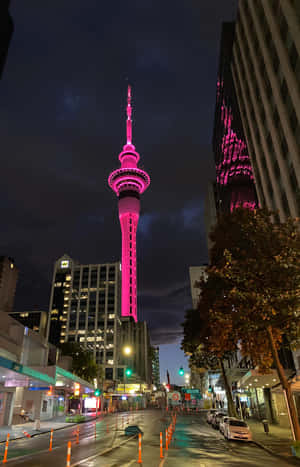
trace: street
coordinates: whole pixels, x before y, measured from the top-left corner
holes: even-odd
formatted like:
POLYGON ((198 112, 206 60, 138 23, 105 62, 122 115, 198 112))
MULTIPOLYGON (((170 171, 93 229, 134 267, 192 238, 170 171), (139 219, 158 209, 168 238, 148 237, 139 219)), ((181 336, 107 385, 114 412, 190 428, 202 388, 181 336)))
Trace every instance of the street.
MULTIPOLYGON (((48 452, 50 434, 44 434, 32 438, 12 441, 9 446, 8 455, 8 462, 9 466, 44 467, 62 467, 66 465, 67 449, 67 441, 72 440, 71 466, 93 467, 100 466, 113 467, 138 465, 138 441, 136 437, 132 438, 124 436, 124 428, 128 425, 138 425, 143 432, 142 443, 142 462, 144 466, 171 467, 194 466, 202 467, 223 466, 273 466, 275 461, 284 467, 292 464, 272 456, 252 443, 234 442, 227 442, 220 433, 207 424, 205 419, 206 413, 190 415, 178 415, 175 432, 169 451, 165 451, 165 441, 163 452, 164 458, 160 459, 159 436, 160 431, 164 433, 171 420, 170 416, 161 410, 146 410, 132 413, 127 413, 108 415, 98 419, 96 427, 96 441, 94 437, 95 423, 91 422, 80 425, 79 445, 76 444, 76 426, 54 432, 52 452, 48 452)), ((0 447, 2 459, 4 451, 4 443, 0 447)))

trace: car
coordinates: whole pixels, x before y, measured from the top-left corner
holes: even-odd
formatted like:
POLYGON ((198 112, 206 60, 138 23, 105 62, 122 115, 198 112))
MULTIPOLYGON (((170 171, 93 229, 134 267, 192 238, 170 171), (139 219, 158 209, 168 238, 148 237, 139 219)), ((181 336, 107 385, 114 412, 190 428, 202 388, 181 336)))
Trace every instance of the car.
POLYGON ((219 425, 219 429, 222 434, 224 434, 225 427, 227 422, 229 421, 231 417, 227 416, 223 416, 220 420, 219 425))
POLYGON ((221 418, 226 416, 227 414, 223 412, 216 412, 214 415, 212 420, 212 424, 213 428, 218 429, 219 429, 219 425, 221 418))
POLYGON ((210 409, 207 413, 206 419, 207 423, 211 424, 212 423, 212 419, 214 415, 217 411, 217 409, 210 409))
POLYGON ((233 440, 252 441, 252 434, 250 429, 246 422, 236 419, 229 419, 228 423, 226 423, 224 431, 224 437, 229 440, 233 440))

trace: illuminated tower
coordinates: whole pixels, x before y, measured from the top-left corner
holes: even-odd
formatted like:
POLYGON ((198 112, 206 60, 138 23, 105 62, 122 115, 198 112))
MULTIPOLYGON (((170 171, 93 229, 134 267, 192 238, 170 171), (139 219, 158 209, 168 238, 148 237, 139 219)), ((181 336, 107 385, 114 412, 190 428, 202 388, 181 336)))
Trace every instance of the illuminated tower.
POLYGON ((119 156, 121 167, 111 173, 108 179, 109 186, 114 190, 118 197, 119 217, 122 234, 122 300, 121 311, 122 317, 131 316, 137 323, 137 283, 136 260, 136 234, 139 217, 140 207, 140 195, 146 190, 150 183, 150 178, 148 174, 136 166, 140 158, 132 142, 132 126, 131 87, 128 85, 127 106, 127 120, 126 124, 127 134, 127 141, 122 151, 119 156))

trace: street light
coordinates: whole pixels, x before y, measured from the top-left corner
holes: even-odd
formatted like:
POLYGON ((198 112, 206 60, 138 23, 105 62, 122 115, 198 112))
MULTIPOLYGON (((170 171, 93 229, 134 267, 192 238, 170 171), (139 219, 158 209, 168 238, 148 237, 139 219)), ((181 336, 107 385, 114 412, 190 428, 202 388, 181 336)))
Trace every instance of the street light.
POLYGON ((122 350, 124 355, 126 356, 130 356, 132 353, 132 347, 130 346, 124 346, 122 350))
MULTIPOLYGON (((131 345, 126 345, 122 348, 122 352, 124 356, 129 357, 133 354, 132 353, 133 349, 131 345)), ((131 377, 132 373, 132 369, 129 367, 128 367, 124 369, 124 394, 126 391, 126 377, 131 377)))

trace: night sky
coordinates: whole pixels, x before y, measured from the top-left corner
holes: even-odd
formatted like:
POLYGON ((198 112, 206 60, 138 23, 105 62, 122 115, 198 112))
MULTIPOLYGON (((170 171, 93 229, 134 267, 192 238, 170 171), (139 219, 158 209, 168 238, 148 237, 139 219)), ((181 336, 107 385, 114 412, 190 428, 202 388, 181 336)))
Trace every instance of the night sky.
POLYGON ((64 253, 84 264, 116 261, 120 259, 121 238, 116 197, 106 182, 109 173, 119 166, 118 155, 125 142, 126 87, 129 81, 133 88, 133 141, 141 157, 139 166, 146 169, 151 178, 151 185, 141 200, 141 215, 138 230, 138 301, 139 319, 149 322, 153 344, 161 345, 161 364, 164 381, 166 368, 170 370, 171 382, 180 381, 176 377, 178 366, 188 364, 179 348, 184 310, 191 306, 188 267, 207 262, 203 212, 204 198, 207 182, 214 177, 211 143, 221 22, 234 19, 237 1, 225 0, 134 0, 105 2, 97 0, 30 0, 22 1, 12 0, 10 9, 15 27, 6 65, 0 85, 1 196, 0 209, 1 226, 0 245, 1 254, 14 257, 20 272, 16 295, 16 310, 48 309, 53 262, 64 253))

